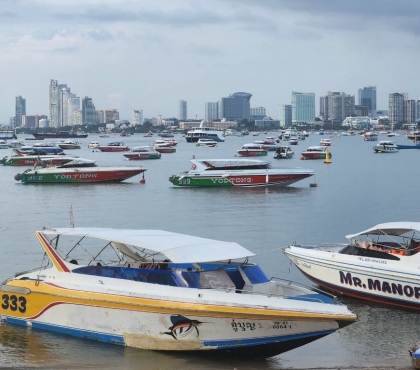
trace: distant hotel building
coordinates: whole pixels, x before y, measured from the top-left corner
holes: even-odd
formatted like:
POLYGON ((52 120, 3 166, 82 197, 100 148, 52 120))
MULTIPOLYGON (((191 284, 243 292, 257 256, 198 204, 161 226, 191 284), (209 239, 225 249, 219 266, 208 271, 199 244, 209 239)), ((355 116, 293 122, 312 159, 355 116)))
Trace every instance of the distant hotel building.
POLYGON ((218 120, 220 119, 219 112, 219 102, 206 102, 205 105, 205 119, 206 121, 213 120, 218 120))
POLYGON ((266 108, 262 107, 256 107, 254 108, 250 108, 250 120, 263 120, 266 116, 267 118, 266 112, 266 108))
POLYGON ((404 110, 405 95, 400 93, 393 93, 389 95, 388 103, 389 107, 389 119, 391 124, 401 124, 405 123, 404 110))
POLYGON ((377 109, 376 86, 367 86, 369 87, 364 87, 359 89, 358 92, 358 105, 363 106, 367 106, 368 108, 368 112, 370 117, 375 117, 377 109))
POLYGON ((327 95, 320 98, 320 116, 325 120, 329 120, 340 123, 344 121, 348 117, 354 115, 355 103, 355 96, 348 95, 343 92, 328 92, 327 95))
POLYGON ((270 128, 276 129, 280 127, 280 121, 278 120, 274 120, 270 117, 266 117, 260 120, 255 120, 255 126, 262 129, 272 129, 270 128))
POLYGON ((226 97, 221 99, 219 110, 220 108, 219 118, 239 122, 245 119, 249 121, 250 115, 250 100, 253 95, 248 93, 242 92, 237 92, 226 97))
POLYGON ((404 105, 404 113, 405 121, 404 123, 412 124, 416 124, 420 116, 420 108, 419 110, 420 105, 420 101, 418 100, 405 100, 404 105))
POLYGON ((96 110, 92 100, 92 98, 85 96, 82 100, 82 124, 95 124, 96 122, 96 110))
POLYGON ((285 128, 293 126, 292 125, 292 105, 287 105, 284 104, 280 105, 280 115, 279 124, 281 128, 285 128))
POLYGON ((118 113, 117 109, 111 109, 109 110, 105 110, 105 123, 115 123, 118 119, 119 121, 119 111, 118 113))
POLYGON ((292 92, 292 123, 297 125, 302 123, 307 125, 307 123, 312 124, 315 122, 315 93, 310 93, 292 92))
POLYGON ((22 96, 17 96, 15 99, 15 126, 11 126, 14 127, 18 127, 22 126, 22 116, 25 115, 26 115, 26 99, 23 99, 22 96))
POLYGON ((143 125, 143 111, 141 110, 133 110, 131 117, 131 120, 130 125, 132 126, 143 125))
POLYGON ((187 120, 187 102, 183 100, 179 100, 179 112, 178 119, 183 121, 187 120))

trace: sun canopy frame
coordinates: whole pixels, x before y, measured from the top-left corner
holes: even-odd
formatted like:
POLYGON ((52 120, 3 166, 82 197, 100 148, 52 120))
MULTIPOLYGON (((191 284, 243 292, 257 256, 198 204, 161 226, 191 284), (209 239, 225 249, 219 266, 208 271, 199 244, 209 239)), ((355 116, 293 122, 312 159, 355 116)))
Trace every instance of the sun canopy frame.
POLYGON ((47 236, 53 237, 66 235, 95 238, 111 242, 121 243, 130 246, 146 249, 163 254, 174 263, 192 263, 224 261, 246 258, 256 255, 235 242, 229 242, 209 239, 159 230, 144 230, 101 228, 64 228, 50 229, 46 228, 39 232, 47 236))
POLYGON ((404 234, 409 232, 420 233, 420 222, 391 222, 389 223, 385 223, 379 224, 371 228, 361 232, 355 234, 351 234, 346 236, 347 239, 351 239, 363 235, 389 235, 400 236, 404 234))

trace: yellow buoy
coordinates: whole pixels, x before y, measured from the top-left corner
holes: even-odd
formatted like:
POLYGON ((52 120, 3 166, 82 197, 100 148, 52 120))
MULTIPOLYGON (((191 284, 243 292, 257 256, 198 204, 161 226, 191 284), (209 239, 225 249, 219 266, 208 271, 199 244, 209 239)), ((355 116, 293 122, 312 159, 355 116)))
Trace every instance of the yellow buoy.
POLYGON ((325 151, 325 159, 324 163, 329 164, 331 163, 330 156, 328 149, 325 151))

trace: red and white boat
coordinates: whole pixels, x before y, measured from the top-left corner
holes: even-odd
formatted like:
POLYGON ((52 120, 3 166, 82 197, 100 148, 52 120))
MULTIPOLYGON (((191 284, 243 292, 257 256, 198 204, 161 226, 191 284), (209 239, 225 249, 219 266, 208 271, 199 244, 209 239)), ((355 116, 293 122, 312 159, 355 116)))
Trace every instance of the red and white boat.
POLYGON ((164 146, 175 146, 179 143, 177 141, 169 139, 159 139, 155 140, 155 145, 164 146))
POLYGON ((155 144, 154 147, 155 150, 160 153, 174 153, 176 152, 176 148, 173 146, 168 146, 164 144, 164 145, 155 144))
POLYGON ((127 146, 126 146, 124 142, 111 142, 104 146, 99 146, 98 149, 103 152, 117 152, 128 151, 131 149, 127 146))
POLYGON ((312 146, 307 148, 307 150, 302 152, 301 155, 301 159, 326 159, 326 154, 327 150, 329 153, 329 157, 331 158, 332 157, 331 152, 330 153, 327 146, 312 146))
POLYGON ((331 140, 328 138, 324 138, 320 140, 320 146, 331 146, 331 140))
POLYGON ((149 146, 141 146, 137 147, 133 147, 129 153, 122 154, 128 159, 131 160, 154 159, 160 159, 161 157, 161 153, 155 150, 153 147, 149 146))
POLYGON ((267 154, 267 149, 263 148, 264 144, 260 143, 251 143, 249 144, 244 144, 242 148, 242 149, 237 150, 238 155, 245 157, 266 156, 267 154))

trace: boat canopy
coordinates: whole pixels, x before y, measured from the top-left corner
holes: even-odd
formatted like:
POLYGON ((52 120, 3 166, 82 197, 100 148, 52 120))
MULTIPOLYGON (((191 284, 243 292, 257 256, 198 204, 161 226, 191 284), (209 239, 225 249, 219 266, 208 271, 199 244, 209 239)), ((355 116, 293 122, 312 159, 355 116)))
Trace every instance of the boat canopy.
POLYGON ((88 237, 105 240, 116 243, 121 243, 139 248, 143 248, 163 254, 174 263, 194 263, 224 261, 250 257, 256 255, 235 242, 228 242, 209 239, 159 230, 143 230, 123 229, 101 228, 58 228, 56 229, 46 229, 39 232, 45 235, 54 236, 62 235, 88 237))
POLYGON ((379 224, 371 228, 356 234, 347 235, 346 238, 350 239, 358 236, 365 235, 373 234, 378 235, 392 235, 399 236, 411 231, 418 232, 420 233, 420 222, 392 222, 386 223, 379 224))

